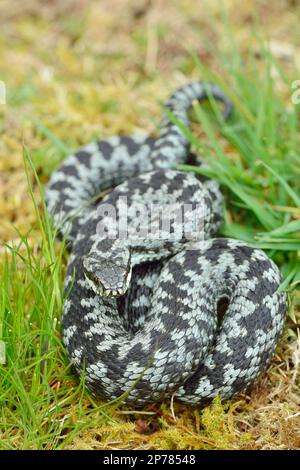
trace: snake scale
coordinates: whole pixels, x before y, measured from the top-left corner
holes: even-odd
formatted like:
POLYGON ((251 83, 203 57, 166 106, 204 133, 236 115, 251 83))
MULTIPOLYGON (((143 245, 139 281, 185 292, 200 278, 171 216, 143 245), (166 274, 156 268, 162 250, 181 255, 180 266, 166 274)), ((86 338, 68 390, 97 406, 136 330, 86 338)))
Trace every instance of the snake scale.
MULTIPOLYGON (((223 118, 227 118, 232 110, 231 103, 216 85, 192 82, 173 92, 166 104, 158 138, 143 136, 112 137, 89 144, 67 158, 53 174, 46 188, 46 204, 61 234, 65 236, 70 251, 64 289, 69 293, 64 305, 62 321, 63 338, 71 363, 79 376, 84 372, 85 384, 92 393, 110 401, 124 394, 124 402, 138 407, 150 402, 160 401, 173 395, 182 402, 203 405, 218 395, 228 399, 249 385, 267 366, 283 328, 287 306, 286 295, 278 290, 281 280, 279 270, 266 254, 236 239, 215 238, 223 219, 223 199, 218 183, 213 180, 176 170, 176 164, 184 162, 203 164, 190 150, 190 144, 181 129, 170 118, 170 114, 189 127, 188 112, 194 100, 202 101, 210 96, 224 104, 223 118), (170 225, 169 237, 136 236, 137 209, 141 203, 147 211, 155 206, 166 207, 170 204, 188 205, 190 217, 198 207, 202 208, 202 237, 190 238, 193 217, 170 225), (124 198, 126 198, 128 237, 119 237, 115 222, 124 213, 124 198), (112 189, 99 204, 87 203, 107 189, 112 189), (101 209, 114 208, 114 216, 101 209), (181 235, 174 236, 179 226, 181 235)), ((140 233, 147 228, 147 217, 139 217, 140 233)))

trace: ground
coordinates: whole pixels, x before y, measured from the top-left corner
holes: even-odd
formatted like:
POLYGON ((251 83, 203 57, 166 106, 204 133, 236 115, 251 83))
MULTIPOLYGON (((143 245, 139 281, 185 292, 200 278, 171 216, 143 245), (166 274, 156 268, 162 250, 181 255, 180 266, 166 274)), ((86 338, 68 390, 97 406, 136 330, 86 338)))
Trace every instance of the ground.
MULTIPOLYGON (((299 190, 299 119, 290 98, 292 81, 299 79, 300 62, 295 50, 300 38, 298 2, 285 0, 271 3, 263 0, 196 1, 191 0, 157 1, 104 0, 98 1, 76 0, 43 2, 36 0, 26 0, 21 4, 3 0, 0 4, 0 78, 6 85, 7 103, 0 106, 0 226, 1 256, 3 260, 0 319, 0 334, 8 344, 6 364, 0 365, 0 448, 135 449, 300 449, 300 410, 299 373, 300 354, 298 281, 299 277, 299 229, 287 232, 290 237, 263 240, 265 249, 276 249, 271 254, 280 266, 288 282, 291 305, 286 328, 269 369, 249 390, 225 405, 217 401, 204 410, 166 403, 137 412, 96 401, 86 393, 70 372, 60 339, 59 319, 61 300, 61 287, 65 258, 58 244, 53 245, 47 226, 37 215, 43 212, 40 191, 34 175, 34 166, 42 186, 62 158, 81 145, 100 137, 138 132, 156 133, 163 99, 179 85, 202 77, 209 69, 235 101, 238 113, 248 122, 243 140, 217 135, 221 148, 209 137, 211 129, 206 121, 195 127, 195 133, 216 156, 225 154, 228 162, 237 162, 241 155, 257 151, 256 158, 264 160, 264 151, 274 157, 277 183, 257 172, 263 191, 261 197, 266 199, 257 210, 253 200, 241 193, 240 180, 253 185, 253 167, 245 165, 245 177, 240 175, 231 185, 225 176, 216 175, 224 186, 228 204, 227 225, 224 234, 234 235, 234 222, 249 228, 253 221, 252 212, 260 221, 260 229, 273 229, 271 215, 277 220, 283 214, 280 225, 300 221, 299 190), (273 56, 268 75, 274 86, 270 92, 263 79, 269 54, 273 56), (250 127, 256 130, 256 148, 248 150, 242 144, 247 138, 252 146, 250 127), (45 308, 53 320, 45 326, 41 316, 45 308), (273 92, 278 94, 285 108, 273 105, 273 92), (239 99, 234 85, 244 87, 244 99, 239 99), (6 244, 15 246, 5 261, 6 244), (24 155, 30 167, 27 174, 24 170, 24 155), (285 184, 277 178, 278 173, 286 175, 285 184), (290 112, 291 119, 284 120, 285 109, 290 112), (39 210, 33 205, 31 186, 39 210), (268 44, 268 53, 262 48, 265 40, 268 44), (263 224, 264 219, 270 220, 270 227, 263 224), (265 92, 270 93, 267 101, 263 101, 265 92), (52 270, 51 260, 59 268, 52 270)), ((250 193, 257 198, 257 187, 250 193)))

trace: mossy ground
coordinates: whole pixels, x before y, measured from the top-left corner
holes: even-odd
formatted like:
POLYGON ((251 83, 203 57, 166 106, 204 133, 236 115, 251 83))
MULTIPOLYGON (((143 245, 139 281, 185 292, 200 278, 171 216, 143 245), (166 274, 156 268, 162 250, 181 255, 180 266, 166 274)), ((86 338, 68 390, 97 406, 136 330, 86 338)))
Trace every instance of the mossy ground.
MULTIPOLYGON (((112 135, 138 132, 155 133, 161 112, 160 103, 177 86, 192 78, 199 78, 199 72, 188 50, 193 50, 205 65, 221 76, 224 68, 216 56, 229 54, 230 46, 225 16, 229 21, 244 62, 237 64, 239 74, 248 74, 247 53, 253 50, 258 69, 264 66, 263 55, 256 40, 257 31, 262 31, 270 40, 270 51, 292 79, 300 79, 294 73, 300 66, 295 47, 299 44, 299 8, 296 2, 286 0, 272 3, 261 0, 245 2, 229 0, 221 13, 220 2, 211 0, 196 2, 192 0, 158 1, 103 0, 99 1, 76 0, 44 2, 29 0, 20 4, 2 0, 0 7, 0 78, 7 85, 7 104, 0 107, 0 240, 19 247, 17 252, 28 259, 31 247, 34 258, 38 260, 41 247, 41 231, 30 195, 23 162, 23 144, 28 149, 40 179, 44 183, 59 161, 71 151, 93 139, 112 135), (20 233, 28 235, 28 247, 20 237, 20 233)), ((0 448, 141 449, 300 449, 300 401, 299 384, 300 338, 297 326, 299 298, 296 293, 293 300, 294 309, 269 370, 245 393, 223 406, 218 400, 204 410, 168 403, 139 412, 95 402, 69 372, 68 365, 59 341, 59 323, 55 330, 56 342, 51 343, 57 357, 44 385, 44 395, 34 401, 32 363, 29 372, 31 385, 21 379, 15 390, 23 386, 23 394, 9 396, 10 387, 0 392, 0 448)), ((29 314, 32 303, 41 309, 45 299, 36 298, 30 273, 39 273, 40 285, 51 285, 42 262, 24 273, 16 260, 15 278, 6 274, 7 286, 2 286, 2 297, 6 287, 10 294, 11 309, 29 314)), ((289 92, 278 77, 277 91, 288 101, 289 92)), ((41 200, 33 175, 31 179, 36 200, 41 200)), ((4 365, 2 371, 3 384, 9 379, 4 365)), ((58 290, 61 279, 58 275, 53 285, 58 290)), ((55 309, 59 303, 51 297, 55 309)), ((300 215, 295 212, 296 221, 300 215)))

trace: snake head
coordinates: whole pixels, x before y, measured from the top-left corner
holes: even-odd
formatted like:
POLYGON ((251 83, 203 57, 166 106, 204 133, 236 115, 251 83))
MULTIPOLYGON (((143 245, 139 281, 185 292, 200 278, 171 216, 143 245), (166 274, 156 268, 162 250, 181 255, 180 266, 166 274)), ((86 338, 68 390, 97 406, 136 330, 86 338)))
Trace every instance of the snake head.
POLYGON ((83 258, 83 267, 85 276, 89 284, 95 293, 104 297, 118 297, 124 295, 128 289, 131 277, 130 253, 128 249, 124 249, 122 253, 115 256, 108 256, 95 252, 90 253, 83 258))

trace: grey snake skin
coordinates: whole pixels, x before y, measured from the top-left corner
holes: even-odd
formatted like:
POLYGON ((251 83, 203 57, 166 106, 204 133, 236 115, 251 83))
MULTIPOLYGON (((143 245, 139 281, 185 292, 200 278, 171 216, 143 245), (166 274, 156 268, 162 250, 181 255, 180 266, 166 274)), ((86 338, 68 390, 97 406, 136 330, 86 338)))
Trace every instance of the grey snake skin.
MULTIPOLYGON (((85 384, 92 393, 110 401, 124 394, 124 402, 137 407, 173 396, 184 403, 204 405, 217 395, 229 398, 249 385, 267 367, 283 328, 287 306, 286 295, 277 291, 281 280, 278 268, 263 252, 237 240, 215 237, 223 219, 223 198, 217 182, 175 169, 178 162, 196 162, 196 157, 190 153, 189 143, 182 132, 165 113, 157 139, 146 136, 114 137, 92 143, 65 159, 59 169, 53 173, 46 189, 47 207, 60 231, 66 238, 70 252, 64 290, 70 294, 64 304, 62 321, 63 339, 71 362, 79 376, 84 372, 85 384), (190 229, 189 222, 183 224, 182 238, 152 240, 131 236, 130 228, 135 223, 134 210, 141 201, 148 208, 154 204, 175 203, 204 208, 202 239, 189 240, 184 229, 190 229), (111 227, 110 217, 98 211, 109 203, 119 216, 122 212, 120 196, 126 196, 129 209, 129 238, 120 240, 97 233, 98 222, 111 227), (96 206, 86 204, 94 197, 110 188, 115 188, 96 206)), ((202 101, 211 95, 225 105, 223 115, 226 119, 231 112, 231 103, 215 85, 192 82, 174 92, 164 106, 183 123, 189 127, 188 111, 194 100, 202 101)))

